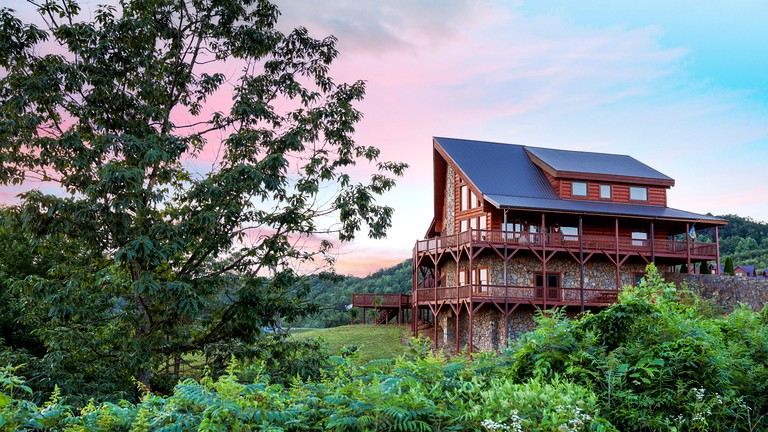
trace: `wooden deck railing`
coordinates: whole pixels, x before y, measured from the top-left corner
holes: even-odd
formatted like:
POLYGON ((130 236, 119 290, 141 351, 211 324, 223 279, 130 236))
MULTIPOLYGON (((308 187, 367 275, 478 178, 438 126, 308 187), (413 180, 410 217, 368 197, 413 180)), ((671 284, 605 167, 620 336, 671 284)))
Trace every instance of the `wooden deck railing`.
POLYGON ((362 294, 352 293, 352 301, 353 307, 362 307, 373 308, 377 307, 386 308, 407 308, 411 307, 411 295, 407 294, 362 294))
MULTIPOLYGON (((531 302, 537 304, 544 303, 544 288, 533 286, 515 286, 493 285, 471 286, 467 285, 456 287, 420 288, 417 293, 419 303, 425 303, 434 302, 436 296, 438 301, 457 299, 457 291, 459 300, 469 299, 470 289, 475 300, 485 300, 502 301, 507 300, 512 303, 522 303, 531 302)), ((582 290, 578 288, 565 288, 561 287, 555 288, 549 287, 546 293, 546 300, 547 304, 580 305, 582 301, 582 290)), ((616 301, 618 294, 618 290, 584 288, 583 293, 585 305, 610 305, 616 301)))
MULTIPOLYGON (((582 247, 586 252, 599 251, 614 251, 617 245, 615 236, 577 235, 569 235, 546 233, 547 234, 524 232, 508 232, 493 230, 479 230, 473 229, 459 234, 422 240, 418 240, 416 244, 416 252, 420 253, 449 248, 470 243, 505 244, 512 246, 545 246, 549 248, 560 248, 574 250, 579 250, 580 237, 583 237, 582 247)), ((664 240, 656 239, 654 243, 649 240, 642 240, 623 237, 618 238, 618 247, 621 254, 634 251, 647 254, 654 252, 659 255, 686 256, 689 244, 683 241, 664 240)), ((699 256, 716 257, 716 244, 704 242, 690 242, 690 252, 692 256, 699 256)))

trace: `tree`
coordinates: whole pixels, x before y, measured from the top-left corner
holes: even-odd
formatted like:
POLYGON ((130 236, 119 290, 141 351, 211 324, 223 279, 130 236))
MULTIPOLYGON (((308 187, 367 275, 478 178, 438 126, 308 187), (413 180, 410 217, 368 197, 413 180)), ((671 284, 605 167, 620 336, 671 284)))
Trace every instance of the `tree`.
POLYGON ((34 239, 52 236, 82 246, 65 250, 73 259, 88 253, 90 260, 76 259, 14 284, 28 304, 25 320, 38 322, 50 355, 69 359, 84 369, 106 363, 147 383, 160 363, 185 353, 200 353, 253 341, 281 316, 301 315, 307 308, 301 299, 309 287, 300 268, 333 262, 331 234, 346 242, 366 226, 369 237, 382 238, 391 222, 392 208, 377 203, 376 198, 392 188, 406 164, 379 161, 379 149, 354 143, 355 125, 363 116, 354 106, 364 96, 364 83, 336 84, 328 71, 337 54, 335 38, 313 39, 303 27, 286 34, 275 29, 279 10, 266 0, 139 0, 96 8, 93 21, 84 20, 76 0, 42 0, 36 4, 47 28, 21 22, 10 9, 0 9, 0 160, 0 183, 6 185, 35 180, 61 188, 55 195, 31 187, 20 195, 23 227, 34 239), (366 183, 355 179, 351 169, 361 160, 376 168, 366 183), (243 65, 241 74, 229 77, 218 71, 222 63, 243 65), (232 107, 212 106, 211 100, 232 100, 232 107))
POLYGON ((724 265, 723 272, 726 275, 735 276, 735 273, 733 261, 731 257, 726 257, 724 265))
POLYGON ((703 261, 705 262, 700 263, 700 274, 712 274, 709 264, 707 261, 703 261))

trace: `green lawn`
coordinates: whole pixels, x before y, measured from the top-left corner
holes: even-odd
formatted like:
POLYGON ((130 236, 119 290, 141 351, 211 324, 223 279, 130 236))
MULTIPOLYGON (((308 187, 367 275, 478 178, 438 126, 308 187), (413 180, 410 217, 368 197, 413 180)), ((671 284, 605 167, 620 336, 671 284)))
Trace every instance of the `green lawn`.
POLYGON ((360 324, 320 329, 302 329, 298 332, 293 332, 292 337, 301 340, 312 338, 318 339, 322 338, 333 355, 343 346, 356 346, 360 349, 359 358, 364 362, 376 359, 392 358, 404 353, 406 349, 401 341, 409 339, 410 332, 407 326, 387 325, 364 325, 360 324))

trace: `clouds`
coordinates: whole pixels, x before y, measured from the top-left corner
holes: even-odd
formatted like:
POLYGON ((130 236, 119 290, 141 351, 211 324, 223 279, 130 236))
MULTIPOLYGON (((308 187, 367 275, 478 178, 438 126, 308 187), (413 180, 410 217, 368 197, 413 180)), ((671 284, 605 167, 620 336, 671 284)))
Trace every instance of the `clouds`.
MULTIPOLYGON (((549 147, 630 154, 678 180, 670 194, 669 205, 698 212, 735 213, 768 220, 768 209, 754 198, 764 193, 755 177, 768 157, 768 105, 743 86, 733 87, 717 70, 708 75, 699 62, 713 58, 711 49, 702 55, 702 47, 716 46, 719 36, 705 31, 719 14, 749 13, 711 4, 703 10, 676 4, 672 17, 660 13, 668 7, 658 2, 641 9, 597 8, 552 0, 548 2, 485 2, 478 5, 456 2, 443 8, 430 2, 340 2, 318 5, 301 2, 282 5, 287 25, 303 24, 321 34, 332 33, 339 37, 340 56, 334 72, 342 80, 366 79, 369 92, 361 107, 366 116, 358 129, 357 140, 382 147, 384 158, 404 160, 413 166, 396 190, 384 199, 396 208, 393 227, 386 241, 357 240, 355 245, 364 250, 400 250, 407 258, 414 239, 422 236, 431 219, 432 158, 430 137, 436 135, 509 142, 549 147), (682 13, 687 8, 697 10, 696 14, 682 13)), ((739 22, 755 23, 748 17, 732 20, 727 40, 741 41, 737 33, 753 34, 762 30, 736 28, 739 22)), ((730 66, 741 71, 750 65, 736 63, 730 66)))
POLYGON ((416 52, 421 49, 440 45, 475 27, 479 23, 493 18, 488 1, 450 0, 425 0, 421 1, 401 0, 386 1, 366 0, 352 0, 321 2, 310 0, 276 1, 282 12, 281 21, 283 30, 301 25, 321 33, 333 34, 341 40, 347 53, 363 53, 367 55, 379 55, 402 50, 416 52))

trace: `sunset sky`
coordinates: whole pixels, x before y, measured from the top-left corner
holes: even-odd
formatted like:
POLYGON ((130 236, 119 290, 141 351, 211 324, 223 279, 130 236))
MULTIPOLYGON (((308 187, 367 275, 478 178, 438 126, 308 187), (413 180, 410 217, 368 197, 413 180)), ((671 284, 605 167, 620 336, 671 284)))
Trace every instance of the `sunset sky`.
POLYGON ((306 25, 315 35, 332 34, 338 37, 341 54, 336 64, 336 76, 343 80, 365 79, 368 83, 367 97, 361 108, 366 116, 358 130, 357 141, 381 147, 384 158, 408 162, 412 167, 385 201, 396 208, 393 227, 387 240, 371 241, 364 238, 341 249, 338 272, 363 275, 410 257, 415 239, 423 237, 431 220, 431 136, 443 136, 577 150, 628 154, 674 178, 677 184, 669 192, 669 206, 696 212, 719 214, 733 213, 768 221, 768 25, 768 8, 763 1, 679 1, 616 2, 612 1, 414 1, 408 0, 319 2, 308 0, 279 1, 283 14, 282 26, 306 25))
MULTIPOLYGON (((432 135, 512 143, 541 147, 628 154, 677 180, 669 195, 668 206, 701 213, 734 213, 768 222, 768 8, 763 0, 726 2, 718 1, 572 1, 350 0, 344 1, 280 0, 282 29, 305 25, 316 38, 331 34, 338 38, 340 54, 332 73, 340 81, 367 80, 367 97, 360 107, 365 115, 356 135, 357 142, 382 148, 382 159, 404 161, 411 166, 395 191, 381 199, 396 210, 389 238, 375 241, 363 238, 340 248, 337 272, 362 276, 409 258, 415 240, 424 236, 432 217, 432 135)), ((0 4, 31 13, 30 9, 9 0, 0 0, 0 4)), ((0 190, 0 200, 11 201, 17 190, 0 190)), ((100 1, 84 1, 92 7, 100 1)))

